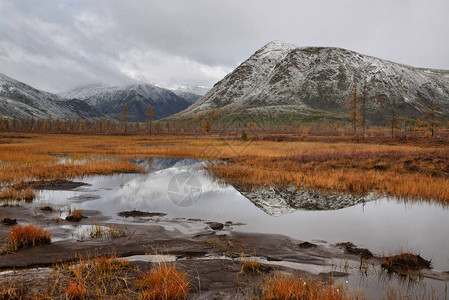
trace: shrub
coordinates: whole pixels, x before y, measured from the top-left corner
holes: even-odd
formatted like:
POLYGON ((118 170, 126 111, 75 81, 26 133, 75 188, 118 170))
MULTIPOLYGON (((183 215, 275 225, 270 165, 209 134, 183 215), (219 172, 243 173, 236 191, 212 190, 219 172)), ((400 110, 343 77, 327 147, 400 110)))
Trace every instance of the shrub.
POLYGON ((246 132, 244 130, 243 132, 242 130, 241 139, 245 141, 248 140, 248 137, 246 132))

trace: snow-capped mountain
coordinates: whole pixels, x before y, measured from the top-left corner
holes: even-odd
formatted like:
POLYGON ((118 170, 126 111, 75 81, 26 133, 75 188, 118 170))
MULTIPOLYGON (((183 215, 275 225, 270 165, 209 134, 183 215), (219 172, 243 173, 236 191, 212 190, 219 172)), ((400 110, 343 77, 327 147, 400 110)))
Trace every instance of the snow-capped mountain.
POLYGON ((195 95, 204 96, 210 89, 210 88, 203 86, 183 85, 182 85, 175 88, 171 88, 172 91, 175 92, 195 94, 195 95))
POLYGON ((101 113, 91 106, 84 102, 79 100, 66 100, 54 94, 38 90, 28 85, 13 79, 5 75, 0 73, 0 116, 10 118, 31 118, 44 119, 50 116, 57 118, 90 119, 88 118, 102 117, 101 113))
POLYGON ((166 117, 176 113, 186 108, 192 104, 191 100, 177 95, 172 91, 149 84, 136 84, 124 86, 109 86, 102 84, 93 84, 68 91, 59 95, 67 99, 79 99, 96 108, 103 113, 115 118, 120 118, 123 109, 123 105, 127 104, 128 108, 129 120, 134 121, 145 122, 148 105, 151 105, 154 113, 154 120, 166 117))
POLYGON ((290 122, 296 120, 314 120, 347 117, 347 101, 351 93, 356 88, 360 95, 366 83, 367 108, 371 122, 383 122, 387 119, 390 110, 394 106, 399 115, 420 116, 430 103, 441 106, 443 113, 449 113, 449 71, 417 68, 388 61, 339 48, 317 47, 301 47, 278 41, 273 41, 261 48, 218 83, 206 94, 189 108, 173 117, 178 118, 190 118, 200 113, 211 111, 226 111, 226 114, 215 114, 228 118, 244 113, 253 120, 290 122))

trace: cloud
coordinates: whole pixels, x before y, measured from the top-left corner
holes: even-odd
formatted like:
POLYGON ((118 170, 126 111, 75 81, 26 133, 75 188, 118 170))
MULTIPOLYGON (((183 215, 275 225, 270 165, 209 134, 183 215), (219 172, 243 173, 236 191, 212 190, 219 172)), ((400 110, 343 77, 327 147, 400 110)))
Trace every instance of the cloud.
POLYGON ((449 17, 449 2, 442 0, 427 1, 423 0, 374 1, 360 0, 321 0, 313 1, 281 0, 276 2, 265 0, 229 0, 225 1, 209 0, 172 0, 168 1, 146 0, 121 1, 49 0, 37 3, 31 0, 0 1, 0 72, 39 88, 54 91, 62 91, 77 86, 94 82, 121 84, 140 81, 167 86, 181 84, 190 84, 211 86, 263 45, 272 40, 281 40, 301 46, 336 46, 387 59, 420 67, 449 68, 449 17))

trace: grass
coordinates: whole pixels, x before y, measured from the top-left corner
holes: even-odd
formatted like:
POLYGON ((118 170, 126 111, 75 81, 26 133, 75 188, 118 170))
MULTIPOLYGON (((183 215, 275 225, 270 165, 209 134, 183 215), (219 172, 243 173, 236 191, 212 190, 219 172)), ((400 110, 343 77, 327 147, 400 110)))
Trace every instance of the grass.
POLYGON ((257 259, 258 258, 248 258, 243 254, 241 254, 241 258, 242 272, 247 272, 255 274, 256 273, 261 273, 263 272, 265 268, 257 259))
POLYGON ((308 141, 294 135, 272 135, 242 142, 239 136, 228 135, 191 137, 185 136, 109 136, 67 135, 31 135, 26 139, 10 139, 8 143, 0 144, 0 184, 4 185, 37 180, 46 180, 128 172, 145 172, 142 167, 133 164, 126 159, 137 157, 189 157, 203 159, 224 159, 231 163, 209 166, 209 170, 224 182, 235 183, 248 188, 274 185, 281 186, 295 186, 301 189, 313 189, 328 192, 352 193, 362 195, 372 192, 382 195, 394 196, 407 200, 419 200, 434 201, 445 204, 449 203, 449 148, 445 142, 440 143, 424 139, 411 140, 407 142, 368 138, 360 143, 344 136, 332 137, 315 136, 308 141))
POLYGON ((79 210, 75 210, 71 212, 71 214, 66 217, 66 219, 67 221, 76 222, 80 221, 83 217, 84 219, 83 211, 79 210))
POLYGON ((70 282, 67 287, 67 290, 65 294, 67 299, 71 300, 86 299, 86 290, 83 284, 80 283, 70 282))
POLYGON ((88 233, 91 238, 116 238, 125 236, 125 230, 121 229, 114 225, 106 226, 101 226, 101 225, 97 223, 92 225, 91 228, 88 233))
POLYGON ((13 227, 9 233, 7 239, 9 243, 11 251, 15 251, 22 248, 36 247, 37 246, 51 243, 52 235, 47 231, 31 223, 31 224, 25 226, 19 225, 13 227))
POLYGON ((353 296, 343 287, 339 285, 334 285, 330 283, 326 283, 314 278, 306 276, 297 276, 276 272, 275 274, 267 276, 260 285, 261 294, 261 298, 269 300, 274 299, 292 299, 290 300, 315 299, 326 300, 363 299, 363 297, 353 296))
POLYGON ((393 272, 409 274, 412 271, 417 271, 421 270, 425 268, 427 269, 431 268, 431 261, 422 258, 419 254, 415 254, 410 252, 400 252, 400 253, 387 256, 381 257, 382 264, 381 266, 389 272, 393 272))
MULTIPOLYGON (((382 195, 394 196, 406 200, 413 199, 435 201, 445 204, 449 204, 449 149, 443 149, 433 150, 399 146, 380 147, 375 150, 373 146, 339 145, 324 145, 315 145, 317 150, 311 154, 307 148, 302 154, 283 156, 274 156, 281 151, 266 154, 236 157, 231 160, 232 164, 220 165, 215 164, 208 166, 209 170, 219 178, 226 182, 239 185, 248 188, 263 186, 278 186, 283 187, 294 186, 300 189, 314 189, 330 193, 338 192, 362 195, 372 192, 382 195)), ((311 145, 305 145, 308 149, 311 145)))
POLYGON ((134 265, 125 259, 111 255, 101 256, 77 255, 72 263, 58 263, 54 265, 49 273, 31 283, 23 284, 18 277, 8 283, 0 282, 0 299, 121 299, 186 299, 190 290, 191 285, 185 273, 177 269, 174 265, 162 263, 151 269, 142 271, 138 265, 134 265))
POLYGON ((190 289, 190 283, 185 273, 176 269, 175 264, 159 263, 158 267, 143 275, 137 283, 138 287, 140 288, 139 297, 141 299, 186 299, 190 289))
POLYGON ((36 196, 34 191, 30 188, 21 189, 17 189, 13 187, 7 187, 0 191, 0 200, 6 201, 11 200, 17 200, 32 201, 35 197, 36 196))

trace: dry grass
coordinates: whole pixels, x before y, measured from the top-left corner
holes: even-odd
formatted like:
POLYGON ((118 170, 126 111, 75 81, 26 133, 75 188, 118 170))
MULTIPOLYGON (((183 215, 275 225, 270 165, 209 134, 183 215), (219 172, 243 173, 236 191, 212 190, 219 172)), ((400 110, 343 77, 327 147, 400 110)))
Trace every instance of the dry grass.
POLYGON ((0 191, 0 200, 6 201, 11 200, 19 200, 32 201, 36 196, 34 191, 30 188, 21 189, 17 189, 13 187, 7 187, 0 191))
POLYGON ((9 242, 10 248, 11 250, 15 251, 22 248, 34 247, 45 244, 49 244, 51 241, 52 235, 47 231, 41 228, 34 225, 35 224, 30 224, 25 226, 19 225, 13 227, 9 233, 7 238, 9 242))
POLYGON ((139 295, 141 299, 186 299, 190 289, 190 283, 185 273, 176 269, 176 267, 172 264, 160 263, 157 268, 151 270, 150 272, 143 275, 137 284, 141 288, 139 295))
POLYGON ((330 147, 330 145, 315 145, 318 152, 280 157, 260 155, 234 157, 232 164, 224 165, 211 165, 207 168, 218 177, 227 182, 239 184, 244 187, 277 185, 278 186, 294 186, 304 189, 316 189, 331 192, 340 192, 358 194, 364 194, 372 192, 394 196, 404 199, 422 199, 449 204, 449 150, 445 149, 432 150, 401 146, 397 148, 393 147, 382 148, 374 150, 371 146, 361 146, 360 150, 344 145, 330 147))
POLYGON ((81 220, 84 216, 83 215, 83 211, 79 210, 74 210, 71 214, 66 217, 66 220, 69 221, 77 222, 81 220))
POLYGON ((71 300, 86 299, 86 290, 83 284, 80 283, 70 282, 67 287, 67 290, 65 294, 67 299, 71 300))
POLYGON ((315 279, 305 276, 295 276, 276 272, 274 275, 267 276, 264 280, 260 287, 262 295, 262 299, 296 299, 300 300, 307 299, 334 300, 364 299, 357 296, 352 296, 344 287, 337 285, 333 285, 330 283, 324 283, 317 279, 315 279))
POLYGON ((44 180, 126 172, 145 172, 142 168, 129 162, 125 158, 140 157, 189 157, 203 159, 227 159, 232 163, 225 165, 213 165, 208 168, 222 180, 248 187, 273 185, 284 186, 292 185, 301 188, 359 194, 374 192, 407 199, 422 199, 444 203, 449 203, 449 148, 446 144, 428 140, 387 142, 370 139, 360 143, 344 137, 337 137, 331 142, 325 142, 323 138, 318 141, 303 141, 292 138, 277 143, 276 139, 243 141, 224 136, 219 139, 213 137, 161 136, 148 137, 142 136, 31 135, 30 135, 28 139, 9 139, 10 143, 0 144, 0 183, 4 184, 35 180, 44 180), (66 160, 60 161, 63 156, 66 160))
POLYGON ((247 258, 243 256, 241 256, 242 262, 242 271, 245 271, 253 273, 257 273, 261 271, 262 267, 262 265, 258 262, 256 258, 250 259, 252 258, 247 258))
POLYGON ((381 266, 385 269, 390 272, 406 273, 407 274, 413 271, 418 271, 424 268, 430 269, 431 265, 431 261, 422 258, 419 254, 415 254, 410 252, 399 252, 398 254, 394 254, 387 256, 381 257, 382 264, 381 266))
POLYGON ((37 280, 25 288, 20 282, 20 277, 8 285, 0 285, 0 299, 127 299, 186 299, 191 286, 184 272, 179 271, 172 265, 162 264, 146 273, 141 271, 139 267, 124 259, 118 258, 113 255, 92 257, 83 255, 77 256, 72 264, 59 263, 54 266, 52 272, 37 280), (15 297, 8 298, 10 295, 15 297))

